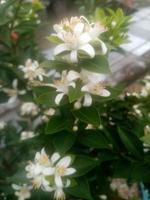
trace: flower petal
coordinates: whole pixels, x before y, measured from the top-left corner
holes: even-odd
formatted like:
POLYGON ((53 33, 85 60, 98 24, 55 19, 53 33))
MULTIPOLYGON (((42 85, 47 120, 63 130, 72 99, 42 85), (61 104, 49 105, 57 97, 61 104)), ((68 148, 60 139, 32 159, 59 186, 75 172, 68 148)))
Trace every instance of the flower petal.
POLYGON ((89 44, 86 44, 84 45, 80 47, 79 46, 79 50, 83 50, 85 52, 92 58, 95 56, 95 51, 93 47, 89 44))
POLYGON ((84 24, 82 23, 78 23, 74 28, 74 33, 78 36, 83 32, 84 28, 84 24))
POLYGON ((51 161, 53 165, 57 160, 61 159, 60 158, 60 154, 56 152, 57 153, 54 153, 51 157, 51 161))
POLYGON ((67 168, 65 171, 64 177, 65 176, 70 175, 76 172, 76 169, 72 168, 67 168))
POLYGON ((83 106, 87 107, 91 106, 92 102, 92 98, 90 94, 85 94, 84 99, 83 106))
POLYGON ((45 168, 44 168, 42 172, 44 175, 53 175, 55 171, 55 168, 49 167, 45 168))
POLYGON ((80 75, 78 72, 71 70, 70 70, 67 75, 67 77, 66 77, 69 82, 77 79, 81 76, 80 75))
POLYGON ((81 89, 82 92, 89 92, 89 88, 88 85, 84 85, 81 89))
POLYGON ((56 47, 54 50, 54 55, 57 55, 65 51, 71 50, 67 47, 67 45, 63 43, 64 44, 61 44, 57 46, 56 47))
POLYGON ((78 50, 72 50, 70 54, 70 59, 72 63, 77 63, 78 62, 77 51, 78 50))
POLYGON ((55 175, 55 179, 54 177, 55 181, 55 183, 57 187, 63 187, 63 183, 61 177, 57 175, 55 175))
POLYGON ((66 168, 71 164, 71 157, 70 156, 66 156, 62 158, 56 165, 57 166, 62 166, 66 168))
POLYGON ((100 91, 100 96, 106 97, 110 96, 110 92, 108 90, 104 89, 100 91))
POLYGON ((58 106, 60 103, 60 102, 65 94, 63 93, 59 93, 61 94, 57 94, 55 98, 55 102, 58 106))
POLYGON ((20 190, 21 186, 14 184, 12 184, 12 188, 15 190, 20 190))
POLYGON ((103 41, 99 40, 99 41, 101 45, 102 54, 105 55, 107 52, 107 47, 105 43, 103 41))
POLYGON ((81 34, 78 41, 79 41, 79 44, 82 45, 89 43, 91 40, 91 39, 90 35, 86 32, 82 34, 81 34))

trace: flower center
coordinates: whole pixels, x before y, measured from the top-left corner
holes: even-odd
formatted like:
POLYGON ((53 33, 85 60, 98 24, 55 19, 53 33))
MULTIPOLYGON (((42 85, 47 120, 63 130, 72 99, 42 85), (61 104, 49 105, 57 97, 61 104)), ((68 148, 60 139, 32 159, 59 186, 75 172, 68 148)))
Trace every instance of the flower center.
POLYGON ((64 176, 65 172, 65 167, 64 166, 60 166, 59 168, 58 166, 56 170, 57 172, 60 176, 64 176))

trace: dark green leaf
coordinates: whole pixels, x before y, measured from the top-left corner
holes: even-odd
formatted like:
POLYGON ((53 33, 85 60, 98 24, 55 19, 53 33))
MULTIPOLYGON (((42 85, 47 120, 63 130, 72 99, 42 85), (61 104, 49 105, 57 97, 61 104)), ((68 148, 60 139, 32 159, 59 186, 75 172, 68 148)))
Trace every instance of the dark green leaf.
POLYGON ((83 178, 79 179, 77 182, 77 186, 68 188, 66 191, 66 192, 75 197, 77 197, 83 199, 91 200, 93 199, 90 191, 89 185, 87 179, 83 178))
POLYGON ((93 124, 94 126, 99 127, 101 123, 100 115, 97 109, 93 107, 89 107, 87 108, 81 108, 81 109, 74 112, 73 114, 80 120, 84 122, 89 124, 93 124))
POLYGON ((74 162, 74 165, 77 171, 73 176, 76 177, 81 176, 87 173, 95 167, 96 167, 98 163, 99 162, 94 159, 90 157, 81 155, 76 155, 76 158, 74 162))
POLYGON ((86 133, 81 134, 80 137, 80 142, 84 145, 90 147, 101 149, 102 148, 109 148, 109 144, 107 140, 103 134, 102 132, 95 131, 93 132, 89 130, 90 131, 86 131, 86 133))
POLYGON ((55 147, 57 151, 63 154, 67 152, 73 145, 75 141, 76 138, 75 133, 64 132, 60 132, 62 133, 57 134, 54 139, 53 142, 55 147))

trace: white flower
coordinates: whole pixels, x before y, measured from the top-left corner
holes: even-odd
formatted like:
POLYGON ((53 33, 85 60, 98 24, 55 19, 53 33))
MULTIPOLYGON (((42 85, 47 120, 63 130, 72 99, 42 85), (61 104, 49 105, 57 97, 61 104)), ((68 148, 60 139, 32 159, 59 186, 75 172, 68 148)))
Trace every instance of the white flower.
POLYGON ((27 103, 23 103, 20 110, 21 111, 21 115, 29 115, 34 116, 38 114, 39 110, 38 106, 34 103, 32 102, 25 102, 27 103))
POLYGON ((41 81, 43 81, 43 76, 46 76, 46 74, 44 70, 45 69, 42 69, 37 61, 33 61, 30 59, 28 59, 25 64, 25 66, 20 65, 19 67, 24 73, 24 78, 30 80, 28 81, 33 81, 37 78, 41 81))
POLYGON ((85 92, 83 106, 90 106, 92 103, 92 98, 91 94, 94 95, 96 95, 106 97, 110 96, 110 92, 106 89, 105 88, 104 82, 106 77, 105 75, 91 72, 90 71, 82 70, 81 74, 81 78, 84 84, 85 82, 85 84, 81 89, 82 92, 85 92))
POLYGON ((134 113, 140 117, 142 117, 143 113, 142 115, 142 112, 139 107, 140 107, 140 104, 135 104, 137 105, 133 105, 133 107, 134 113))
POLYGON ((107 51, 107 47, 106 46, 98 37, 103 31, 104 33, 104 28, 98 23, 94 24, 90 24, 86 18, 84 17, 79 17, 81 18, 76 17, 72 17, 70 20, 66 19, 67 20, 62 21, 62 23, 58 25, 54 25, 54 29, 56 32, 56 34, 51 34, 56 37, 60 40, 60 44, 56 46, 55 50, 54 51, 54 55, 58 55, 64 52, 69 52, 70 59, 69 60, 74 63, 78 63, 78 55, 80 52, 84 52, 84 53, 92 58, 95 56, 95 50, 92 44, 92 43, 96 42, 96 43, 100 44, 102 52, 104 55, 107 51))
POLYGON ((142 88, 141 92, 141 96, 146 97, 149 95, 150 95, 150 82, 146 82, 144 87, 142 88))
POLYGON ((55 169, 53 165, 54 165, 56 161, 60 158, 60 155, 58 153, 54 153, 49 159, 49 157, 46 153, 44 149, 44 148, 40 151, 42 152, 37 152, 35 156, 34 162, 29 162, 29 166, 28 164, 25 169, 26 169, 27 173, 27 178, 31 179, 34 188, 39 188, 40 186, 43 190, 47 191, 51 191, 53 189, 50 186, 48 181, 46 180, 46 176, 50 176, 54 174, 55 173, 55 169))
POLYGON ((44 111, 44 115, 42 116, 42 120, 46 122, 48 121, 51 116, 55 115, 56 111, 54 108, 50 108, 44 111))
POLYGON ((17 99, 18 95, 23 95, 27 92, 24 90, 18 90, 18 80, 16 79, 14 79, 12 83, 12 89, 8 88, 3 88, 3 91, 10 97, 8 101, 8 103, 14 103, 17 99))
POLYGON ((56 80, 55 79, 54 84, 50 84, 50 86, 56 88, 56 90, 59 94, 58 93, 55 99, 55 102, 58 106, 60 103, 60 102, 62 99, 64 95, 68 94, 69 90, 69 88, 70 86, 74 88, 76 87, 75 79, 76 81, 80 76, 80 74, 72 70, 71 69, 68 73, 66 70, 62 72, 62 75, 60 80, 56 80))
POLYGON ((6 122, 2 121, 0 121, 0 130, 3 130, 6 126, 7 125, 6 122))
POLYGON ((28 186, 27 184, 23 184, 22 186, 14 184, 12 184, 12 188, 17 191, 15 193, 15 194, 18 198, 18 200, 22 200, 29 199, 31 196, 31 192, 32 186, 28 186))
POLYGON ((22 131, 21 134, 20 140, 25 140, 35 137, 35 136, 34 132, 30 131, 22 131))
POLYGON ((55 183, 57 187, 63 187, 63 182, 62 177, 70 175, 76 172, 77 171, 73 168, 68 166, 71 164, 71 160, 72 161, 70 156, 65 156, 67 157, 63 157, 62 159, 57 162, 55 170, 55 183))

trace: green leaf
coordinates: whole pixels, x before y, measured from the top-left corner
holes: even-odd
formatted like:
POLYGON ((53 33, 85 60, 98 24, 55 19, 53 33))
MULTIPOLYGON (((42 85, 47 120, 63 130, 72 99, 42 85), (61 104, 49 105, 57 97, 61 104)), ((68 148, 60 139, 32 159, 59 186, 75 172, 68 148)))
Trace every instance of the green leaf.
POLYGON ((81 92, 81 89, 78 83, 76 86, 76 88, 70 87, 68 95, 69 99, 70 104, 71 103, 83 96, 84 94, 85 93, 81 92))
POLYGON ((56 92, 54 91, 50 91, 52 92, 47 92, 42 94, 36 98, 35 99, 35 100, 38 104, 52 106, 56 106, 55 101, 56 92))
POLYGON ((90 157, 81 155, 76 155, 76 156, 75 160, 73 164, 75 167, 77 171, 73 176, 76 177, 81 176, 87 173, 93 169, 93 168, 97 166, 98 163, 99 162, 94 159, 90 157))
POLYGON ((84 145, 89 147, 101 149, 104 148, 109 148, 109 144, 107 140, 103 134, 102 132, 94 131, 91 132, 90 129, 89 131, 85 131, 87 132, 81 134, 80 137, 80 142, 84 145))
POLYGON ((52 35, 48 36, 47 39, 51 42, 57 44, 59 44, 63 41, 56 36, 52 35))
POLYGON ((141 153, 140 148, 141 150, 141 144, 139 144, 139 142, 135 135, 132 134, 127 132, 124 132, 122 129, 118 128, 118 133, 120 137, 120 138, 122 141, 124 145, 129 152, 130 153, 134 154, 133 155, 141 158, 141 153))
POLYGON ((87 70, 99 73, 107 74, 110 73, 109 65, 108 60, 106 56, 99 55, 97 56, 96 56, 92 59, 86 59, 85 61, 85 59, 79 63, 79 65, 81 68, 85 68, 87 70))
POLYGON ((147 144, 150 145, 150 134, 148 134, 140 138, 141 140, 142 141, 147 144))
POLYGON ((97 109, 93 107, 84 108, 86 107, 82 108, 79 110, 73 112, 75 113, 73 113, 75 116, 76 117, 80 120, 84 122, 89 124, 93 124, 94 126, 99 127, 101 123, 100 115, 97 109))
POLYGON ((50 119, 46 127, 46 134, 53 134, 59 132, 63 130, 69 130, 72 126, 72 120, 66 119, 65 120, 60 116, 54 116, 54 117, 50 119))
POLYGON ((75 197, 83 199, 91 200, 93 199, 91 193, 87 179, 82 177, 83 178, 80 178, 77 182, 77 186, 68 188, 67 190, 66 188, 66 192, 75 197))
POLYGON ((54 139, 53 142, 54 146, 58 152, 62 153, 63 154, 67 152, 73 145, 74 144, 76 139, 76 135, 73 133, 66 132, 62 132, 58 134, 57 134, 54 139))

